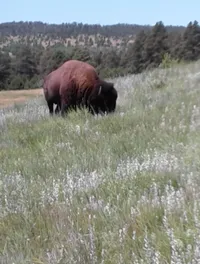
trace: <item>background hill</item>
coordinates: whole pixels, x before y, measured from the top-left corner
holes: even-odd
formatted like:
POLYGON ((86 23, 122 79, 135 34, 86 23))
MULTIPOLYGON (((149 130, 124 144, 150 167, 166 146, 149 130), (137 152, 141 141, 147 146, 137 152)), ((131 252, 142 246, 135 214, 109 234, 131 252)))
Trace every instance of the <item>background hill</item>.
MULTIPOLYGON (((75 23, 50 24, 39 22, 22 22, 17 22, 1 23, 0 27, 1 45, 7 45, 10 41, 19 42, 32 42, 41 43, 45 47, 49 45, 53 45, 56 43, 61 43, 66 46, 70 45, 76 45, 77 42, 80 45, 101 46, 118 46, 129 43, 134 41, 136 35, 143 29, 145 33, 152 29, 152 26, 147 25, 123 24, 107 25, 103 26, 96 24, 92 25, 73 22, 75 23)), ((166 30, 169 32, 183 32, 186 27, 180 26, 166 26, 166 30)))
POLYGON ((49 24, 38 22, 13 22, 0 24, 0 90, 41 88, 43 77, 47 74, 58 67, 65 61, 69 59, 78 59, 92 64, 103 78, 114 77, 135 73, 134 74, 140 73, 144 70, 148 70, 153 68, 162 66, 166 67, 170 63, 174 63, 182 61, 192 61, 197 60, 200 56, 200 28, 197 21, 191 22, 185 27, 181 26, 166 26, 160 21, 153 26, 143 25, 117 24, 108 26, 81 24, 83 23, 49 24))

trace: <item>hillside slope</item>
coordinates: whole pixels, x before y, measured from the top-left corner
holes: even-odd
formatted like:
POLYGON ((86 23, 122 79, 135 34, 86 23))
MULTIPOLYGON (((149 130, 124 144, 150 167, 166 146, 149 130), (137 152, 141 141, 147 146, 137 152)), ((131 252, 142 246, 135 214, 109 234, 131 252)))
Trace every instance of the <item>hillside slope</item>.
POLYGON ((200 91, 200 61, 185 65, 180 65, 167 69, 157 69, 151 72, 114 79, 119 96, 116 114, 96 118, 84 112, 70 113, 66 119, 49 117, 48 110, 43 97, 28 102, 20 107, 0 110, 0 235, 0 263, 5 264, 11 263, 20 264, 29 262, 36 263, 114 263, 198 263, 200 205, 200 140, 199 136, 200 120, 200 107, 199 103, 200 91))
MULTIPOLYGON (((86 45, 95 46, 99 45, 104 46, 120 46, 134 41, 136 35, 142 30, 146 32, 150 30, 153 27, 148 25, 126 24, 103 25, 93 24, 89 24, 77 23, 49 24, 41 22, 22 22, 14 22, 0 23, 0 47, 3 47, 13 42, 18 43, 26 42, 30 42, 36 44, 41 44, 45 47, 50 45, 51 46, 57 43, 61 43, 67 46, 74 46, 78 43, 80 45, 86 45)), ((182 26, 166 26, 167 32, 183 32, 186 28, 182 26)))

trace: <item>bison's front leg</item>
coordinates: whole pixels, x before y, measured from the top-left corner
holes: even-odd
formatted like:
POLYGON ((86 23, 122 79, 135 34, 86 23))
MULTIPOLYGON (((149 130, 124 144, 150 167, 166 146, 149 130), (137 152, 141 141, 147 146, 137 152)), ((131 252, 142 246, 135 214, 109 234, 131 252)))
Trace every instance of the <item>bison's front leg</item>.
POLYGON ((61 115, 62 117, 66 116, 67 112, 68 112, 69 108, 68 104, 66 102, 62 102, 61 107, 61 115))
POLYGON ((76 109, 76 105, 75 105, 71 102, 72 101, 68 99, 68 96, 67 99, 63 99, 61 102, 61 116, 64 116, 62 117, 66 116, 69 111, 73 109, 74 110, 76 109))
POLYGON ((97 99, 95 98, 90 97, 87 102, 87 105, 90 113, 93 115, 99 114, 99 103, 97 99))

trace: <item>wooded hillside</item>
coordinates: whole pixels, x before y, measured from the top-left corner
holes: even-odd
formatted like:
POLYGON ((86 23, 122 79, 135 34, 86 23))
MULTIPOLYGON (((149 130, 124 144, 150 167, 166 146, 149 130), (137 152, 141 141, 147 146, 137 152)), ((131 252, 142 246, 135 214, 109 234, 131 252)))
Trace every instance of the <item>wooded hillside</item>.
POLYGON ((200 55, 200 28, 197 21, 191 22, 185 27, 181 26, 165 26, 161 21, 156 23, 153 27, 146 25, 139 25, 119 24, 108 26, 94 25, 90 25, 79 23, 69 23, 58 25, 39 22, 13 22, 0 24, 0 89, 23 89, 40 87, 43 76, 59 66, 65 61, 69 59, 78 59, 88 62, 97 68, 101 76, 105 78, 119 75, 123 75, 142 72, 144 70, 160 66, 167 67, 172 63, 177 63, 181 61, 188 61, 197 60, 200 55))

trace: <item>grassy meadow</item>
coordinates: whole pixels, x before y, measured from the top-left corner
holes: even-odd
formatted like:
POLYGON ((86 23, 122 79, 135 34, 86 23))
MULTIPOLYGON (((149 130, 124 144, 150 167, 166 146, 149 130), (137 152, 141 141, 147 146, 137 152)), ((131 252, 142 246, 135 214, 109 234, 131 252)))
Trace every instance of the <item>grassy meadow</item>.
POLYGON ((106 116, 93 116, 84 111, 72 112, 64 119, 60 117, 50 117, 43 96, 29 100, 23 104, 7 108, 0 109, 0 264, 88 264, 171 263, 192 264, 200 262, 200 131, 200 61, 186 65, 180 65, 165 69, 157 69, 134 76, 119 77, 113 80, 119 93, 116 112, 106 116))

